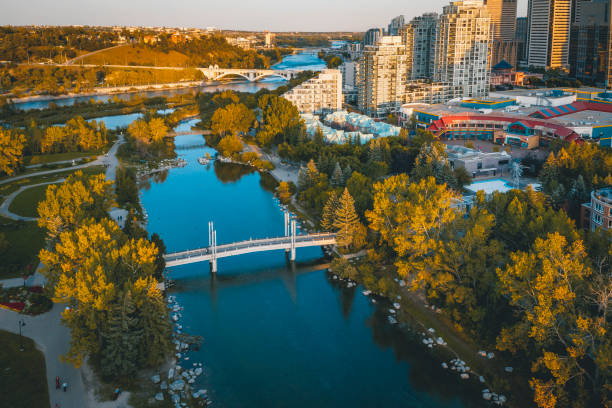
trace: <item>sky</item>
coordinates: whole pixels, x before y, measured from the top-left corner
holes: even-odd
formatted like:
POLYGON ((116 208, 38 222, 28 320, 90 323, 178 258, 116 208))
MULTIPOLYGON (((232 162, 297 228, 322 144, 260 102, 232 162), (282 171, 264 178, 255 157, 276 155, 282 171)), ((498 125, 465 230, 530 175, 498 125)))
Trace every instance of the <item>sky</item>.
MULTIPOLYGON (((375 27, 386 27, 392 18, 403 13, 407 20, 426 12, 441 12, 443 6, 449 4, 450 0, 376 0, 161 0, 0 0, 0 25, 116 25, 186 27, 215 27, 228 30, 313 31, 363 31, 375 27)), ((527 0, 518 0, 518 16, 526 16, 527 0)))

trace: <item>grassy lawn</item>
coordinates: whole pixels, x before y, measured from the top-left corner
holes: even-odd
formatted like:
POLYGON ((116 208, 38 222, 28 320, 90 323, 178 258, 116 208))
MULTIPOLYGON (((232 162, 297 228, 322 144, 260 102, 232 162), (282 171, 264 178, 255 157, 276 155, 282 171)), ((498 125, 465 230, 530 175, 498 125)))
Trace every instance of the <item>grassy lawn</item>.
POLYGON ((43 185, 30 188, 23 191, 16 196, 9 207, 9 211, 20 216, 31 217, 37 217, 38 215, 37 211, 38 203, 44 199, 46 190, 49 185, 43 185))
POLYGON ((88 64, 103 65, 101 64, 118 65, 157 66, 170 67, 185 67, 189 59, 186 55, 175 51, 171 51, 167 53, 146 48, 126 46, 111 49, 86 57, 79 61, 88 64))
POLYGON ((68 160, 77 159, 85 157, 88 157, 101 154, 100 152, 93 151, 89 152, 71 152, 63 153, 47 154, 28 156, 24 157, 24 161, 26 165, 31 165, 49 163, 68 160))
POLYGON ((45 234, 43 230, 39 228, 36 222, 22 222, 0 217, 0 233, 3 234, 9 246, 0 253, 0 279, 19 277, 28 270, 28 265, 31 265, 31 272, 33 272, 38 264, 38 254, 44 243, 45 234))
MULTIPOLYGON (((42 183, 67 177, 71 173, 80 170, 89 175, 105 173, 105 168, 101 165, 98 165, 74 170, 69 168, 63 171, 46 175, 27 177, 11 183, 0 184, 0 197, 8 195, 17 190, 22 186, 42 183)), ((37 171, 45 171, 40 169, 37 171)))
POLYGON ((24 351, 19 351, 20 345, 19 335, 0 330, 0 368, 0 384, 1 406, 7 408, 49 408, 49 398, 47 385, 45 360, 42 352, 36 349, 33 340, 23 337, 24 351))

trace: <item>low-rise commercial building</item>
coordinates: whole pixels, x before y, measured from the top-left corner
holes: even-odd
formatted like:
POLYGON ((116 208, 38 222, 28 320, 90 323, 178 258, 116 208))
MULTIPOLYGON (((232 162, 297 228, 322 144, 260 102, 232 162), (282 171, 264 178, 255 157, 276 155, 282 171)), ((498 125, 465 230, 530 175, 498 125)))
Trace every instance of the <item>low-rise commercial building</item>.
POLYGON ((451 168, 464 168, 472 177, 476 177, 480 175, 491 175, 496 176, 501 175, 508 171, 511 161, 511 157, 506 151, 486 153, 462 146, 448 145, 446 149, 448 160, 451 168))

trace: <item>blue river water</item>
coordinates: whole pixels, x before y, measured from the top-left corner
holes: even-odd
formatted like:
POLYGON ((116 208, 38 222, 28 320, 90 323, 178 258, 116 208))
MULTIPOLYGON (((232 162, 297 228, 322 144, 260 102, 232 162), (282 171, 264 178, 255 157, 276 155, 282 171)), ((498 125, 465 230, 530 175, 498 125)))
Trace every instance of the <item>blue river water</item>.
MULTIPOLYGON (((189 368, 195 363, 203 362, 204 374, 198 378, 195 389, 206 388, 215 406, 231 408, 250 407, 398 407, 457 408, 481 406, 458 378, 440 367, 440 360, 431 355, 421 342, 417 331, 401 330, 386 321, 388 305, 373 303, 361 293, 362 288, 347 288, 330 279, 324 270, 313 266, 323 255, 319 248, 298 249, 296 267, 290 267, 283 251, 244 255, 219 260, 217 276, 210 275, 208 262, 173 268, 167 273, 177 284, 170 292, 184 308, 179 322, 187 334, 203 336, 204 342, 200 350, 190 352, 179 361, 182 367, 189 368)), ((202 135, 177 136, 176 143, 177 154, 189 163, 186 167, 173 169, 145 183, 141 191, 142 202, 148 214, 148 231, 160 234, 170 252, 208 245, 208 221, 215 222, 218 244, 253 238, 283 235, 283 214, 273 194, 265 188, 265 180, 257 173, 240 166, 217 163, 206 166, 197 163, 197 158, 215 151, 206 147, 188 148, 202 144, 202 135)), ((193 122, 182 125, 179 130, 186 130, 193 122)))

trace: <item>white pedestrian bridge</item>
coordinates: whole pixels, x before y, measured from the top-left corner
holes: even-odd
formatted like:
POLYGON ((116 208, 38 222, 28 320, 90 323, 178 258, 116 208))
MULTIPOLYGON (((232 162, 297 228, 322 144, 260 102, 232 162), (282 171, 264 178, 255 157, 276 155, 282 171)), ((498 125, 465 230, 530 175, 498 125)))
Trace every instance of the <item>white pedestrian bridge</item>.
POLYGON ((209 261, 213 273, 217 271, 217 259, 251 253, 279 250, 284 250, 290 253, 290 259, 294 261, 297 248, 336 245, 336 233, 316 233, 301 235, 296 235, 296 227, 295 220, 289 221, 289 217, 285 215, 285 236, 283 237, 256 239, 252 239, 221 245, 216 245, 216 232, 211 221, 209 224, 209 246, 192 250, 170 253, 163 256, 166 263, 166 267, 171 267, 200 262, 209 261))

